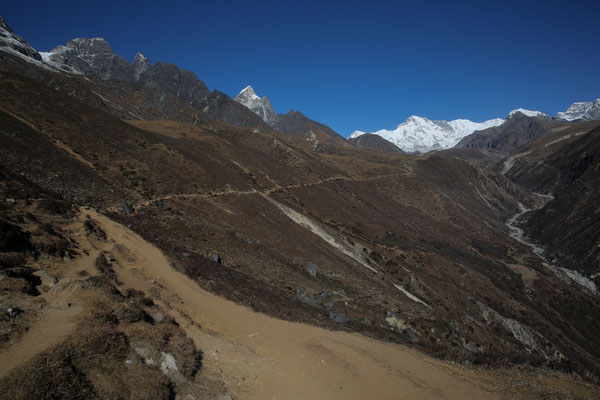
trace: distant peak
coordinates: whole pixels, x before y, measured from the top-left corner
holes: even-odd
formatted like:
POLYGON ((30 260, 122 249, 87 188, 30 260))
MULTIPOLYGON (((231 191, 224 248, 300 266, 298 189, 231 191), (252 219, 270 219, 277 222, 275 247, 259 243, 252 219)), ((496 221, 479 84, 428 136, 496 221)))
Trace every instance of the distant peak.
POLYGON ((100 37, 94 38, 76 38, 68 41, 66 47, 68 48, 75 49, 81 53, 86 54, 97 54, 108 53, 113 54, 112 49, 109 44, 106 40, 100 37))
POLYGON ((406 120, 415 121, 427 121, 428 119, 424 117, 421 117, 416 115, 412 115, 406 120))
POLYGON ((350 139, 355 138, 362 135, 366 134, 366 132, 358 130, 355 131, 349 135, 349 137, 350 139))
POLYGON ((273 123, 277 119, 270 100, 266 97, 259 97, 255 92, 252 86, 248 85, 236 96, 235 101, 243 105, 248 108, 263 119, 268 124, 273 123))
POLYGON ((517 108, 519 109, 512 110, 509 114, 509 118, 519 113, 524 115, 528 117, 533 117, 544 116, 545 114, 539 111, 534 111, 521 108, 517 108))
POLYGON ((249 85, 244 88, 244 89, 240 91, 239 95, 244 94, 253 95, 257 95, 252 87, 252 86, 249 85))
POLYGON ((135 56, 134 62, 135 61, 148 61, 148 58, 144 56, 141 52, 138 51, 135 56))

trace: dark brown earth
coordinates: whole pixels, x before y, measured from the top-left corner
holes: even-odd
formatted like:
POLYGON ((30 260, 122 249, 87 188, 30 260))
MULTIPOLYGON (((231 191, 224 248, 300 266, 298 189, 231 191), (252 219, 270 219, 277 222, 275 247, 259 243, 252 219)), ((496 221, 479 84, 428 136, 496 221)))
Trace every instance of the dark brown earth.
POLYGON ((164 254, 126 227, 89 208, 79 208, 44 191, 21 177, 5 175, 0 190, 1 196, 11 196, 10 208, 3 210, 3 219, 12 225, 10 239, 2 243, 10 246, 13 264, 2 269, 3 283, 0 300, 14 311, 0 321, 3 338, 0 347, 0 389, 6 399, 55 398, 201 399, 324 398, 338 399, 391 398, 401 391, 406 398, 432 399, 461 399, 466 397, 482 399, 593 398, 599 393, 595 387, 565 374, 525 368, 494 369, 467 368, 436 360, 402 346, 373 340, 361 335, 329 330, 275 319, 227 301, 201 289, 197 284, 171 267, 164 254))
MULTIPOLYGON (((527 226, 532 238, 538 242, 543 244, 549 257, 567 268, 578 271, 589 276, 597 272, 600 265, 600 229, 600 212, 598 211, 600 158, 600 121, 592 121, 570 126, 554 128, 551 132, 519 149, 511 159, 498 166, 498 169, 504 169, 507 177, 532 191, 552 195, 553 199, 543 208, 531 214, 528 219, 527 226)), ((600 284, 597 274, 594 281, 600 284)))
POLYGON ((348 141, 356 146, 375 150, 380 152, 395 153, 403 153, 403 151, 397 146, 378 135, 373 134, 369 133, 365 133, 355 138, 349 138, 348 141))
POLYGON ((570 328, 572 315, 547 306, 547 298, 563 298, 592 310, 598 306, 598 299, 554 277, 534 254, 508 236, 504 221, 519 210, 518 201, 533 209, 541 199, 513 185, 501 175, 487 175, 459 159, 378 154, 354 148, 323 144, 319 152, 312 151, 312 144, 302 138, 229 126, 218 122, 193 126, 171 122, 136 122, 134 126, 21 76, 2 72, 2 167, 14 174, 19 174, 72 202, 93 206, 126 224, 165 251, 177 267, 199 281, 203 287, 271 315, 339 329, 354 330, 388 340, 410 343, 438 356, 483 363, 524 362, 593 370, 598 356, 592 332, 570 328), (506 326, 505 318, 527 325, 535 340, 525 345, 506 326), (510 266, 521 265, 537 273, 532 290, 510 266), (334 302, 332 306, 304 304, 323 294, 334 302), (385 319, 391 316, 403 320, 401 328, 392 328, 385 319), (306 272, 308 262, 319 266, 315 278, 306 272), (221 265, 204 257, 214 251, 220 255, 221 265), (348 322, 337 322, 334 311, 346 314, 348 322), (288 207, 298 214, 293 218, 281 211, 288 207), (499 314, 489 318, 489 308, 499 314))

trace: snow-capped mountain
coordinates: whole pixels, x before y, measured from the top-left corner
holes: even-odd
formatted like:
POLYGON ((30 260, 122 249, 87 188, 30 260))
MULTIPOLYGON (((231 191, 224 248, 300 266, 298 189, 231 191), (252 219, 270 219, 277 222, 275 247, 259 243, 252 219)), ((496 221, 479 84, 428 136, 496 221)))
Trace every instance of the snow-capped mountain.
POLYGON ((593 102, 575 102, 568 108, 566 112, 561 112, 557 113, 556 118, 562 120, 566 121, 585 120, 593 120, 600 119, 600 99, 598 99, 593 102))
POLYGON ((541 118, 549 117, 548 115, 539 111, 534 111, 521 108, 519 108, 514 110, 509 113, 509 118, 514 115, 518 113, 520 113, 528 117, 543 117, 541 118))
POLYGON ((267 124, 271 125, 276 121, 277 116, 273 109, 271 102, 266 96, 260 97, 257 95, 251 86, 247 86, 236 96, 235 100, 248 108, 263 119, 267 124))
MULTIPOLYGON (((460 119, 449 121, 440 120, 440 122, 417 116, 411 116, 406 121, 399 125, 393 130, 389 130, 383 129, 372 133, 378 135, 391 142, 406 152, 415 153, 424 153, 428 151, 446 149, 452 147, 457 144, 460 139, 478 130, 482 130, 491 127, 501 125, 505 120, 498 118, 479 123, 464 119, 460 119)), ((350 135, 350 138, 355 138, 366 133, 361 131, 356 131, 350 135)))
POLYGON ((0 17, 0 50, 18 57, 38 66, 46 69, 50 69, 54 70, 55 69, 43 62, 41 55, 21 37, 14 33, 2 17, 0 17))

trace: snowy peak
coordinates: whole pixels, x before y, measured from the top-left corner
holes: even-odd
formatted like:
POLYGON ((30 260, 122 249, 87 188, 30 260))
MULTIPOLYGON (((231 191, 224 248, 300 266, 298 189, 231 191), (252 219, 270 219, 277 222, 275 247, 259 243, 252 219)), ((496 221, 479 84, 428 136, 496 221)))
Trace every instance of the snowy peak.
POLYGON ((509 113, 508 117, 510 118, 518 113, 520 113, 528 117, 548 117, 548 115, 543 113, 539 111, 534 111, 521 108, 520 108, 513 110, 509 113))
POLYGON ((240 92, 237 97, 247 99, 252 101, 255 100, 260 100, 260 98, 255 92, 253 88, 249 85, 241 91, 240 92))
MULTIPOLYGON (((405 152, 414 153, 424 153, 433 150, 437 150, 446 149, 454 146, 464 137, 478 130, 482 130, 491 127, 501 125, 505 120, 498 118, 479 123, 464 119, 459 119, 450 121, 438 120, 432 120, 422 117, 413 115, 393 130, 389 130, 383 129, 372 133, 380 136, 396 145, 405 152)), ((354 131, 349 138, 355 138, 366 133, 362 131, 354 131)))
POLYGON ((363 131, 357 130, 350 134, 349 139, 357 138, 358 137, 362 135, 368 133, 363 131))
POLYGON ((598 99, 593 102, 577 102, 572 104, 565 112, 561 112, 557 113, 556 118, 562 120, 566 121, 585 120, 591 120, 600 119, 600 99, 598 99))
POLYGON ((277 117, 274 111, 270 100, 265 96, 261 98, 255 92, 251 86, 247 86, 236 96, 235 101, 245 106, 263 119, 268 125, 273 125, 277 117))

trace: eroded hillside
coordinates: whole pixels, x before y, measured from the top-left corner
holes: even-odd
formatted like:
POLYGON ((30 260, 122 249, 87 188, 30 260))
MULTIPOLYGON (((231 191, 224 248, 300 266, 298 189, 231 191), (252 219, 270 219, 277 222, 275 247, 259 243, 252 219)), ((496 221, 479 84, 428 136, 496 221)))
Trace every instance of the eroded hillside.
POLYGON ((3 335, 0 344, 0 388, 5 398, 109 398, 154 399, 173 398, 198 399, 327 398, 333 399, 392 398, 400 392, 411 398, 431 399, 492 398, 502 399, 559 398, 593 398, 599 394, 593 386, 563 374, 524 369, 475 370, 436 360, 402 346, 373 340, 360 335, 322 329, 272 318, 215 296, 175 269, 161 251, 125 226, 90 208, 75 206, 45 191, 26 179, 2 169, 0 189, 2 214, 1 275, 2 304, 8 311, 0 323, 3 335))
POLYGON ((165 252, 173 266, 209 291, 273 316, 339 330, 360 332, 372 337, 411 345, 442 358, 492 365, 518 363, 549 366, 570 371, 595 371, 598 364, 598 297, 573 281, 561 279, 528 247, 513 239, 505 222, 524 208, 537 208, 548 200, 518 187, 501 175, 482 171, 461 160, 433 156, 424 158, 378 153, 363 149, 324 143, 316 150, 313 143, 302 138, 254 128, 233 127, 218 121, 193 125, 166 121, 125 122, 71 96, 14 73, 2 72, 1 97, 2 168, 21 176, 75 204, 92 207, 108 217, 126 225, 165 252))

